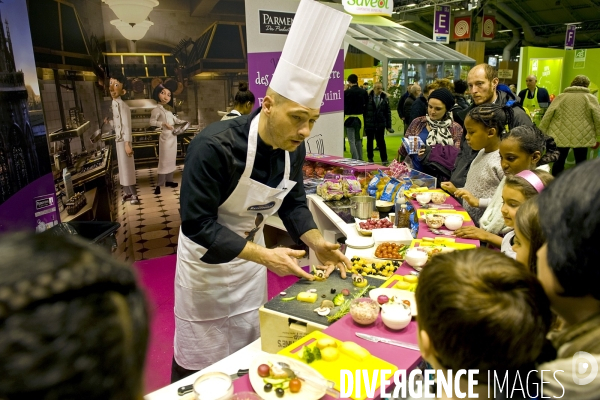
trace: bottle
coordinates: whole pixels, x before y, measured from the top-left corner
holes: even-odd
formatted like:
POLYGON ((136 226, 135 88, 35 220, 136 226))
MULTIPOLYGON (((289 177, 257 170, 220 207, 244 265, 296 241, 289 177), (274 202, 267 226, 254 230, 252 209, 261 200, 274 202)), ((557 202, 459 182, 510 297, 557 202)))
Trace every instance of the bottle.
POLYGON ((397 210, 396 215, 396 227, 399 228, 410 228, 410 214, 407 208, 407 204, 402 204, 399 213, 397 210))
POLYGON ((65 190, 67 198, 70 199, 74 196, 73 184, 72 183, 71 175, 67 168, 63 168, 63 181, 65 186, 65 190))

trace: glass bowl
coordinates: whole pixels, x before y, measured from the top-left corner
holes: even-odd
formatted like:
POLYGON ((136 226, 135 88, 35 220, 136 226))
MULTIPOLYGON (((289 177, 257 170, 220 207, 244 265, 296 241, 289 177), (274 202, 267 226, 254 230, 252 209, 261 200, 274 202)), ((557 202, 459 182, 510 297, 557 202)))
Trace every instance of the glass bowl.
POLYGON ((376 321, 380 311, 380 307, 377 301, 370 298, 358 298, 353 300, 350 305, 350 313, 354 321, 358 324, 363 325, 367 325, 371 324, 376 321))

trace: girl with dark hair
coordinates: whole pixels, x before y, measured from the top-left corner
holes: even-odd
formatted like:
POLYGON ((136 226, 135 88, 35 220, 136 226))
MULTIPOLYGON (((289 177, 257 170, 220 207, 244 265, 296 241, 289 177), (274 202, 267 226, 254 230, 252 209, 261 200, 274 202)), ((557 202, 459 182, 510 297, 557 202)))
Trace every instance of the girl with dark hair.
POLYGON ((175 188, 179 184, 173 181, 173 175, 176 168, 177 142, 177 137, 173 135, 174 125, 185 123, 185 121, 179 119, 168 109, 164 106, 173 106, 172 92, 176 90, 176 87, 172 87, 168 84, 175 81, 169 81, 164 84, 160 84, 155 87, 153 91, 152 98, 158 103, 156 108, 152 110, 150 121, 150 126, 159 126, 162 130, 159 139, 158 183, 153 194, 160 194, 160 186, 165 186, 175 188))
POLYGON ((533 274, 537 274, 537 252, 542 246, 546 240, 542 230, 539 218, 539 207, 537 201, 537 197, 533 197, 520 206, 516 214, 514 222, 514 236, 512 249, 516 254, 516 260, 528 268, 533 274))
POLYGON ((244 115, 250 114, 255 104, 255 97, 253 93, 248 90, 248 82, 239 82, 239 89, 235 96, 233 109, 220 120, 226 120, 236 118, 239 116, 244 115))
MULTIPOLYGON (((502 169, 507 176, 517 174, 523 171, 539 169, 549 172, 549 164, 558 158, 558 151, 553 139, 545 135, 536 126, 518 126, 504 134, 499 145, 499 150, 502 169)), ((478 199, 467 193, 463 193, 463 200, 474 206, 486 207, 485 211, 479 221, 479 228, 473 227, 463 227, 456 231, 456 236, 464 238, 477 239, 499 247, 502 242, 502 235, 512 230, 505 225, 505 220, 500 209, 503 205, 502 192, 506 179, 503 179, 492 197, 487 199, 478 199)))
POLYGON ((451 182, 442 182, 441 187, 455 196, 463 199, 463 205, 477 226, 487 204, 479 204, 479 199, 486 199, 491 198, 504 176, 499 151, 500 138, 506 130, 506 126, 511 124, 514 117, 512 109, 508 107, 491 104, 483 104, 470 110, 465 120, 466 140, 472 149, 479 152, 473 161, 467 176, 465 187, 458 190, 451 182), (477 201, 468 201, 472 199, 477 201))

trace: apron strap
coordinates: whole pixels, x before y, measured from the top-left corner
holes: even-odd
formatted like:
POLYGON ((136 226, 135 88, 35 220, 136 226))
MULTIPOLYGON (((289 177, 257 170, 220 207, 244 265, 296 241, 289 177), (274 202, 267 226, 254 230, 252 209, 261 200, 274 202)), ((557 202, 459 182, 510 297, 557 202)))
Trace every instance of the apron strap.
MULTIPOLYGON (((251 122, 248 141, 248 146, 246 162, 245 168, 242 177, 250 178, 254 165, 257 147, 258 135, 258 127, 261 113, 258 113, 251 122)), ((289 180, 291 167, 289 152, 285 150, 285 158, 284 181, 289 180)))

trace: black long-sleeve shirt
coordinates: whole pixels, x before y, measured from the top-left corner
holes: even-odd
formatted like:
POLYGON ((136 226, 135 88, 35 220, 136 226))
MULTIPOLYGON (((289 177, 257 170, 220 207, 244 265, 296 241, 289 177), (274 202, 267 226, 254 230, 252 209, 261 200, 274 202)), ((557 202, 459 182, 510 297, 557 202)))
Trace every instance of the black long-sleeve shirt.
POLYGON ((367 91, 361 88, 357 84, 344 91, 344 115, 360 115, 364 114, 368 100, 368 95, 367 91))
MULTIPOLYGON (((194 138, 189 146, 185 161, 180 197, 182 232, 191 240, 208 249, 201 261, 211 264, 228 262, 238 256, 248 242, 244 238, 217 222, 218 207, 225 202, 234 190, 245 169, 250 123, 260 109, 251 114, 232 119, 211 124, 194 138)), ((304 143, 295 151, 290 153, 290 179, 297 182, 293 189, 285 197, 278 213, 292 239, 298 243, 302 234, 317 227, 307 206, 303 182, 302 168, 306 152, 304 143)), ((274 150, 262 141, 259 134, 257 145, 257 152, 251 178, 270 187, 276 187, 283 178, 285 163, 285 151, 281 149, 274 150)))

